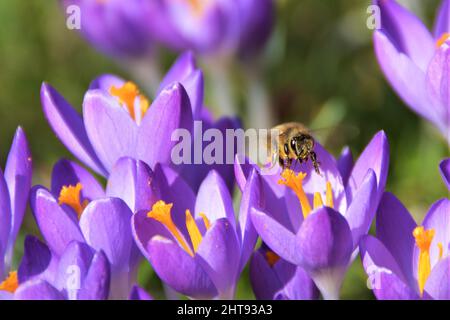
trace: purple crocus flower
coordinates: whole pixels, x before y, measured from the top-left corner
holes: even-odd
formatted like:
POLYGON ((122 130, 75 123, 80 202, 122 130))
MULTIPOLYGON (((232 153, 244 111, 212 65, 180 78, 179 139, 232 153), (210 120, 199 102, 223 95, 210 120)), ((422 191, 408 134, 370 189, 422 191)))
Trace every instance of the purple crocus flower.
POLYGON ((211 0, 207 1, 197 0, 192 1, 186 0, 155 0, 152 4, 155 15, 150 22, 152 30, 155 32, 154 37, 164 44, 177 50, 191 50, 203 54, 215 54, 224 55, 238 52, 247 55, 255 54, 263 47, 272 31, 274 19, 274 4, 272 0, 211 0))
MULTIPOLYGON (((368 235, 362 238, 360 245, 361 257, 372 288, 377 299, 440 299, 450 300, 450 200, 445 198, 436 202, 431 206, 422 223, 418 226, 403 204, 393 195, 389 193, 384 193, 377 213, 376 226, 376 237, 368 235)), ((450 159, 446 159, 441 164, 441 172, 445 183, 450 187, 450 170, 449 165, 450 159)))
POLYGON ((160 183, 161 199, 153 205, 151 211, 141 211, 133 216, 133 233, 137 244, 158 275, 169 287, 191 298, 209 298, 218 297, 224 299, 233 298, 237 280, 251 253, 256 242, 257 235, 251 224, 249 217, 250 207, 261 207, 260 178, 256 170, 251 174, 242 196, 239 219, 236 223, 230 194, 221 176, 216 171, 211 171, 202 183, 196 196, 184 180, 174 171, 167 167, 158 167, 155 171, 156 180, 160 183))
POLYGON ((282 259, 276 254, 264 245, 253 254, 250 263, 250 279, 254 293, 257 299, 266 300, 313 300, 319 298, 319 291, 310 277, 302 268, 294 265, 282 259))
POLYGON ((374 33, 374 39, 375 51, 382 70, 395 91, 412 110, 432 123, 439 129, 446 139, 450 142, 450 106, 447 94, 449 88, 448 73, 450 48, 448 39, 450 38, 450 26, 448 17, 450 13, 450 1, 444 0, 438 12, 433 35, 417 17, 393 0, 382 0, 373 2, 380 7, 381 21, 381 28, 374 33))
POLYGON ((136 282, 139 253, 132 239, 130 220, 133 213, 150 207, 157 192, 152 182, 153 172, 145 163, 128 158, 122 158, 116 163, 111 172, 105 192, 99 183, 82 167, 70 161, 62 160, 55 165, 52 175, 52 185, 50 191, 41 186, 34 187, 31 196, 31 206, 38 226, 52 253, 57 257, 61 257, 66 247, 73 241, 86 243, 96 251, 102 250, 108 258, 111 265, 111 298, 127 298, 130 292, 131 287, 136 282))
POLYGON ((18 270, 18 279, 20 284, 14 294, 9 297, 18 300, 103 300, 108 298, 110 286, 110 266, 108 259, 103 251, 96 251, 85 243, 76 241, 71 241, 60 256, 56 257, 46 245, 36 238, 32 236, 28 236, 25 241, 24 249, 24 256, 18 270))
POLYGON ((76 17, 80 19, 80 23, 79 27, 82 34, 94 47, 107 54, 121 58, 132 58, 143 57, 149 54, 153 45, 153 41, 150 30, 148 21, 153 14, 148 0, 130 0, 126 1, 116 0, 101 1, 81 0, 60 0, 70 21, 75 24, 76 17), (75 16, 79 12, 79 17, 75 16))
POLYGON ((6 290, 11 291, 15 289, 17 282, 17 276, 16 272, 10 272, 11 264, 16 238, 22 222, 26 209, 29 192, 31 186, 32 170, 32 162, 31 155, 26 137, 24 131, 19 127, 16 131, 7 159, 4 173, 0 169, 0 293, 6 290))
MULTIPOLYGON (((389 158, 388 142, 384 132, 378 132, 358 159, 352 169, 346 185, 344 183, 336 161, 319 143, 314 148, 321 165, 321 175, 316 173, 310 162, 296 166, 297 174, 292 170, 282 171, 280 180, 278 174, 263 176, 263 188, 266 199, 264 210, 253 209, 251 213, 253 224, 258 233, 270 249, 283 259, 304 269, 314 281, 325 299, 333 299, 338 298, 342 280, 349 265, 356 255, 360 238, 368 232, 378 204, 385 187, 389 158)), ((236 165, 237 182, 241 187, 245 183, 249 165, 236 165)), ((347 166, 351 164, 347 156, 347 166)))

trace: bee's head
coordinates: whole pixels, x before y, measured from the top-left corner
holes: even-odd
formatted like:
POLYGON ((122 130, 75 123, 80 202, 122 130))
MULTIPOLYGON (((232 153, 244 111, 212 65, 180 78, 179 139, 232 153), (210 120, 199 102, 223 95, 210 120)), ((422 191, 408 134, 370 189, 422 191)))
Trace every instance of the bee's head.
POLYGON ((299 159, 306 159, 313 150, 314 146, 314 139, 308 134, 301 134, 292 138, 290 144, 291 142, 291 147, 299 159))

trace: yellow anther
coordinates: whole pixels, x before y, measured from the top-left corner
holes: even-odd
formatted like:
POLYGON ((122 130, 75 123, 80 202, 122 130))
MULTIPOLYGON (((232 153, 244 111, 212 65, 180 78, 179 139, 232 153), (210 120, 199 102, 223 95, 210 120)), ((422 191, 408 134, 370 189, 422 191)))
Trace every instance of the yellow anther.
POLYGON ((315 192, 314 195, 314 209, 315 209, 319 208, 323 206, 323 201, 320 193, 319 192, 315 192))
POLYGON ((440 242, 437 244, 439 251, 439 260, 441 260, 443 256, 443 246, 442 242, 440 242))
POLYGON ((302 208, 302 212, 305 219, 310 213, 311 211, 311 206, 302 186, 303 180, 306 176, 306 173, 299 172, 296 176, 293 170, 289 169, 285 169, 281 175, 283 179, 278 180, 278 184, 285 185, 293 190, 297 196, 300 202, 302 208))
POLYGON ((0 283, 0 291, 9 291, 7 292, 13 293, 15 292, 19 285, 18 280, 18 276, 16 271, 11 271, 8 276, 4 281, 0 283))
POLYGON ((271 268, 272 267, 280 260, 280 258, 277 254, 272 251, 267 251, 265 254, 265 258, 271 268))
POLYGON ((202 236, 196 223, 190 211, 191 210, 186 210, 186 225, 194 250, 194 252, 197 252, 199 246, 202 240, 202 236))
POLYGON ((109 90, 110 94, 118 99, 121 103, 125 105, 131 117, 136 121, 135 106, 135 99, 138 98, 140 99, 139 104, 141 114, 140 115, 140 119, 142 119, 148 109, 150 104, 148 100, 145 96, 141 95, 137 85, 132 82, 128 81, 128 82, 124 83, 121 87, 111 86, 109 90))
POLYGON ((78 182, 75 186, 71 185, 62 187, 58 200, 59 205, 65 204, 69 206, 74 209, 77 214, 79 220, 80 219, 83 211, 88 204, 88 200, 81 201, 80 193, 82 189, 82 184, 78 182))
POLYGON ((328 181, 327 180, 326 187, 326 206, 332 208, 334 208, 333 195, 332 187, 330 182, 328 181))
POLYGON ((161 200, 155 203, 152 207, 151 211, 147 213, 147 217, 152 218, 158 221, 164 225, 175 238, 186 252, 193 257, 194 255, 191 249, 187 244, 180 232, 174 223, 171 217, 171 209, 174 204, 167 204, 161 200))
POLYGON ((430 254, 429 252, 432 240, 433 240, 435 233, 434 229, 425 230, 423 226, 419 226, 414 229, 413 234, 415 241, 416 245, 419 249, 418 274, 418 283, 421 296, 423 295, 425 284, 430 274, 431 270, 430 254))
POLYGON ((450 33, 443 33, 440 38, 436 41, 436 48, 440 48, 450 37, 450 33))
POLYGON ((211 226, 210 222, 206 215, 204 213, 200 213, 198 214, 202 217, 206 230, 209 230, 211 226))

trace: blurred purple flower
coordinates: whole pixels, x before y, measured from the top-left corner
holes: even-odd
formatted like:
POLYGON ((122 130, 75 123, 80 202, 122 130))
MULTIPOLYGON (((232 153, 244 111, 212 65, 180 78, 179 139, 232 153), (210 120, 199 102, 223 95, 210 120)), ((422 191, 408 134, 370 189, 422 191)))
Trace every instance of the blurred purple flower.
POLYGON ((31 185, 32 173, 32 159, 25 134, 21 127, 18 127, 15 134, 7 159, 4 173, 0 169, 0 292, 8 288, 10 284, 14 285, 16 275, 14 271, 8 276, 11 266, 16 238, 24 217, 31 185))
POLYGON ((53 168, 51 191, 41 186, 33 187, 31 194, 31 205, 37 224, 53 255, 58 258, 62 256, 67 246, 73 241, 86 243, 94 249, 105 253, 111 264, 111 298, 127 298, 131 288, 136 282, 138 265, 140 255, 132 239, 130 220, 133 212, 150 208, 157 197, 158 192, 153 182, 153 172, 145 163, 128 158, 122 158, 116 163, 111 172, 105 191, 90 173, 75 163, 65 160, 59 161, 53 168))
POLYGON ((79 7, 80 17, 80 32, 94 47, 107 54, 120 58, 132 58, 147 56, 151 50, 153 45, 153 41, 148 22, 153 14, 149 0, 129 0, 125 1, 119 0, 98 1, 84 0, 60 0, 65 10, 75 6, 79 7))
POLYGON ((450 0, 444 0, 438 12, 433 35, 428 30, 424 24, 414 15, 393 0, 376 1, 373 2, 379 6, 381 15, 381 28, 374 33, 374 41, 375 51, 382 70, 395 91, 412 110, 432 123, 439 129, 450 144, 450 103, 448 97, 449 88, 450 48, 450 26, 448 17, 450 13, 450 0))
MULTIPOLYGON (((263 175, 263 188, 266 200, 264 210, 253 209, 251 213, 253 224, 258 233, 270 249, 283 259, 304 269, 314 281, 325 298, 338 298, 342 280, 349 265, 356 255, 360 238, 368 232, 386 183, 389 159, 389 151, 388 142, 384 132, 378 132, 353 166, 351 157, 347 157, 347 165, 352 166, 347 185, 344 184, 336 160, 318 143, 314 149, 320 162, 322 175, 316 173, 310 162, 297 166, 298 174, 291 170, 284 170, 280 181, 279 174, 263 175), (280 186, 279 183, 289 187, 280 186)), ((251 164, 236 165, 236 177, 239 187, 244 186, 251 164)))
POLYGON ((215 54, 224 55, 236 53, 246 56, 252 55, 259 52, 267 41, 271 33, 274 23, 275 9, 273 0, 211 0, 207 1, 199 0, 157 0, 151 2, 154 15, 150 20, 151 28, 154 32, 154 37, 160 42, 176 50, 192 50, 201 54, 215 54))
POLYGON ((111 271, 108 259, 103 251, 96 251, 85 243, 76 241, 71 241, 67 246, 59 257, 56 257, 46 245, 33 236, 29 236, 25 239, 24 250, 24 256, 18 270, 18 279, 20 284, 16 291, 9 297, 18 300, 104 300, 109 297, 111 271))
POLYGON ((361 241, 360 246, 361 256, 365 270, 368 275, 371 287, 377 299, 402 299, 429 299, 450 300, 450 294, 450 200, 444 198, 434 203, 426 215, 421 226, 417 226, 414 220, 407 210, 395 196, 389 193, 384 193, 377 213, 376 226, 376 238, 372 236, 365 236, 361 241))
POLYGON ((248 216, 252 207, 261 208, 260 176, 254 171, 251 175, 242 196, 239 219, 236 223, 231 196, 223 180, 217 172, 211 171, 200 186, 197 196, 177 173, 168 167, 158 166, 155 170, 155 175, 160 185, 162 199, 153 206, 151 211, 141 211, 133 216, 133 233, 137 244, 158 275, 165 283, 178 292, 193 298, 210 298, 217 297, 225 299, 233 298, 239 276, 251 254, 256 242, 257 236, 248 216))
POLYGON ((252 256, 250 264, 250 279, 256 298, 260 300, 314 300, 319 298, 319 292, 313 281, 305 271, 300 267, 294 265, 282 259, 263 244, 252 256))

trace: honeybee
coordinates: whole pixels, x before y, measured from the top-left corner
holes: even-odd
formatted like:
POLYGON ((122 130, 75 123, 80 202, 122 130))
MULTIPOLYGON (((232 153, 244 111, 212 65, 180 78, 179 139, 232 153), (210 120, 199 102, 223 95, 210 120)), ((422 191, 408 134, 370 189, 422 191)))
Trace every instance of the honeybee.
POLYGON ((320 171, 319 168, 320 164, 317 160, 316 154, 314 151, 315 141, 310 132, 303 124, 295 122, 291 122, 285 123, 276 126, 271 130, 276 130, 278 132, 278 136, 268 136, 268 146, 270 146, 270 151, 272 155, 272 159, 279 162, 280 166, 284 169, 290 167, 295 160, 299 161, 301 163, 308 161, 309 158, 313 165, 315 172, 320 175, 320 171))

